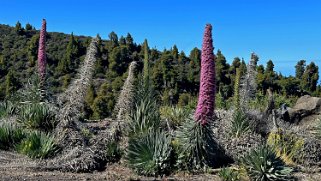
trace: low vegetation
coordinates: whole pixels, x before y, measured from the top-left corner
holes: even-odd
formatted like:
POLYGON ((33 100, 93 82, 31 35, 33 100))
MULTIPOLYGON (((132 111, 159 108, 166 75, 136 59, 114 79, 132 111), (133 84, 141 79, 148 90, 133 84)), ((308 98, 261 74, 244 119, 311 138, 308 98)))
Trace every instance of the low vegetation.
POLYGON ((32 158, 38 158, 42 159, 50 157, 55 155, 59 150, 58 146, 55 143, 55 138, 49 134, 42 133, 42 132, 35 131, 30 133, 18 144, 17 143, 16 150, 20 153, 24 154, 32 158))
POLYGON ((253 180, 262 180, 266 181, 279 180, 285 180, 290 179, 291 175, 290 175, 293 170, 293 168, 286 166, 286 165, 280 157, 278 157, 274 150, 270 147, 266 145, 264 145, 252 151, 247 155, 240 159, 241 164, 245 169, 249 177, 253 180))

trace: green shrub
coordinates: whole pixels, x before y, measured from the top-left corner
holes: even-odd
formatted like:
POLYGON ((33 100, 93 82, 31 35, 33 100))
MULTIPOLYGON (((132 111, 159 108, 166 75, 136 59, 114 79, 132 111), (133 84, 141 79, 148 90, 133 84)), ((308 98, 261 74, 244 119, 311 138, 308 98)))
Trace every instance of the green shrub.
POLYGON ((224 181, 239 181, 240 179, 239 173, 236 171, 230 168, 225 168, 227 167, 223 168, 220 170, 218 174, 220 178, 224 181))
POLYGON ((48 93, 48 90, 46 91, 42 89, 42 85, 40 84, 40 80, 37 74, 33 74, 27 81, 27 82, 22 89, 18 90, 17 93, 10 97, 10 100, 14 101, 12 102, 17 102, 22 103, 20 102, 29 103, 38 103, 44 100, 45 94, 46 93, 48 93))
POLYGON ((59 150, 57 145, 55 144, 55 140, 53 136, 40 132, 37 131, 33 132, 24 139, 16 146, 17 151, 30 157, 31 158, 40 158, 42 159, 54 156, 59 150))
POLYGON ((289 164, 294 165, 296 161, 297 162, 298 162, 302 161, 303 155, 300 154, 302 149, 303 149, 304 144, 304 140, 297 137, 295 134, 283 132, 280 130, 276 132, 271 132, 268 137, 267 142, 269 146, 273 147, 278 157, 279 156, 286 164, 289 164))
POLYGON ((293 107, 295 104, 298 98, 296 97, 290 97, 282 95, 280 95, 276 94, 274 97, 275 104, 275 108, 280 108, 282 104, 286 104, 289 107, 293 107))
POLYGON ((189 109, 179 108, 181 107, 174 107, 164 106, 160 108, 160 114, 162 119, 168 120, 171 124, 172 125, 176 127, 182 125, 183 122, 190 116, 191 112, 189 109))
POLYGON ((172 156, 171 137, 164 132, 159 130, 154 131, 148 131, 148 133, 138 138, 130 138, 128 145, 128 149, 127 153, 126 158, 130 167, 135 170, 139 174, 156 176, 169 173, 171 170, 172 160, 171 158, 172 156))
POLYGON ((245 169, 248 175, 251 179, 252 180, 268 181, 281 180, 286 180, 290 178, 290 174, 291 174, 293 170, 291 167, 287 167, 280 157, 277 156, 274 150, 270 147, 266 145, 263 145, 256 149, 251 151, 248 155, 245 156, 240 159, 241 164, 245 169))
POLYGON ((42 129, 46 131, 50 130, 54 128, 56 124, 55 119, 55 115, 54 113, 47 104, 43 103, 33 103, 29 104, 24 104, 20 107, 18 115, 18 121, 24 126, 27 128, 34 129, 42 129))
POLYGON ((106 155, 108 162, 112 162, 113 163, 119 161, 121 157, 122 153, 120 148, 117 142, 116 141, 112 141, 112 142, 107 143, 106 148, 106 155))
POLYGON ((248 120, 245 114, 240 110, 236 110, 233 117, 232 123, 231 132, 230 131, 232 137, 236 137, 237 138, 246 133, 250 130, 250 125, 248 120))
POLYGON ((183 107, 187 106, 190 102, 192 98, 190 94, 188 93, 183 93, 179 95, 178 104, 179 107, 183 107))
POLYGON ((6 117, 10 115, 13 115, 15 111, 15 107, 13 103, 10 101, 6 100, 2 102, 0 102, 0 118, 2 118, 6 117))
POLYGON ((14 145, 20 142, 25 136, 25 132, 20 128, 14 126, 10 124, 2 124, 0 127, 0 149, 2 149, 6 150, 11 148, 15 146, 14 145))
POLYGON ((250 100, 249 103, 249 107, 252 109, 259 109, 260 111, 264 111, 264 110, 266 107, 268 103, 268 97, 261 92, 258 92, 256 95, 255 99, 254 100, 250 100))
POLYGON ((212 164, 213 160, 212 157, 214 153, 215 148, 217 147, 215 143, 213 132, 210 125, 202 125, 198 122, 195 122, 193 118, 188 118, 186 122, 176 130, 176 138, 174 142, 177 148, 178 156, 177 166, 182 169, 195 170, 200 170, 205 169, 212 164))

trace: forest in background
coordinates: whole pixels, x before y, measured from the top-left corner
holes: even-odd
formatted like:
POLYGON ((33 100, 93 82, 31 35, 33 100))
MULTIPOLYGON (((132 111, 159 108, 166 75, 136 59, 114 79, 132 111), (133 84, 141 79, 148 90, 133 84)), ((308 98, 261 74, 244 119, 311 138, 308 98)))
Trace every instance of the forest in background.
MULTIPOLYGON (((111 32, 106 40, 99 38, 98 45, 97 62, 95 66, 94 80, 87 92, 85 114, 85 119, 101 119, 111 116, 118 96, 126 77, 129 64, 134 60, 138 62, 139 69, 143 69, 144 49, 148 48, 148 59, 150 63, 153 86, 158 93, 163 106, 185 106, 189 104, 195 104, 199 88, 199 79, 201 52, 199 48, 194 48, 188 55, 184 52, 179 50, 176 45, 169 49, 159 50, 149 47, 146 39, 143 43, 136 43, 130 33, 125 36, 118 36, 115 32, 111 32)), ((21 88, 36 71, 36 64, 38 49, 39 31, 29 24, 24 26, 17 22, 16 26, 0 25, 0 96, 1 100, 8 98, 16 91, 21 88)), ((285 103, 291 106, 298 97, 307 93, 314 96, 321 96, 321 85, 318 85, 319 69, 316 63, 306 64, 306 60, 298 60, 297 64, 292 66, 295 70, 295 76, 288 77, 274 71, 273 61, 269 60, 266 65, 257 65, 257 78, 258 92, 255 100, 251 104, 256 107, 264 107, 267 100, 266 92, 270 87, 276 95, 276 106, 285 103)), ((52 32, 47 34, 47 51, 48 81, 51 93, 58 94, 64 91, 76 75, 77 70, 84 59, 91 37, 52 32)), ((232 101, 236 70, 240 69, 242 74, 246 73, 247 61, 236 56, 230 65, 220 50, 216 50, 216 88, 217 94, 216 103, 217 107, 227 109, 232 101)), ((255 56, 259 64, 259 56, 255 56)))

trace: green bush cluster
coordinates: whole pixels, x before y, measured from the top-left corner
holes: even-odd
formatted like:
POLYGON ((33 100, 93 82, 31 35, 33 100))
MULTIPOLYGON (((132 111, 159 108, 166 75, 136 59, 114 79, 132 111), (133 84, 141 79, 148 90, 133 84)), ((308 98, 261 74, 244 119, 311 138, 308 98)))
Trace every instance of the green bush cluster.
POLYGON ((26 134, 24 130, 18 127, 8 123, 3 123, 0 127, 0 149, 2 149, 7 150, 12 148, 24 138, 26 137, 26 134))
POLYGON ((18 121, 25 127, 29 129, 41 129, 46 131, 51 130, 55 127, 56 124, 55 115, 54 113, 46 103, 31 103, 29 104, 24 104, 19 107, 18 117, 18 121))
POLYGON ((0 102, 0 118, 3 118, 8 116, 13 115, 16 109, 15 105, 10 101, 9 100, 5 100, 5 101, 0 102))
POLYGON ((172 106, 164 106, 160 107, 160 114, 162 119, 165 120, 169 121, 170 124, 175 127, 181 126, 191 114, 191 110, 187 108, 176 107, 172 106))
POLYGON ((32 158, 38 158, 42 159, 50 157, 54 155, 58 152, 59 149, 55 142, 55 141, 54 137, 49 134, 42 133, 42 132, 35 131, 33 132, 32 132, 16 146, 16 148, 18 152, 26 155, 32 158))
POLYGON ((239 181, 240 179, 240 173, 239 175, 238 171, 236 171, 230 168, 226 167, 225 167, 221 169, 218 174, 220 178, 224 181, 239 181))

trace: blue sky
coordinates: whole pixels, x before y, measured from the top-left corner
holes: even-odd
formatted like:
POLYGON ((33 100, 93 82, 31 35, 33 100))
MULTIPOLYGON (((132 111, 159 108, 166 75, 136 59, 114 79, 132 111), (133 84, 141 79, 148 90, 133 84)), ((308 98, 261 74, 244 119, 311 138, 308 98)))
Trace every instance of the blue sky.
POLYGON ((125 35, 130 32, 136 42, 140 43, 147 37, 150 47, 156 47, 161 50, 177 45, 179 50, 183 50, 188 54, 193 47, 201 47, 203 30, 206 23, 211 23, 213 27, 213 33, 215 52, 219 47, 230 63, 236 55, 248 60, 251 52, 255 52, 259 55, 261 64, 265 64, 271 58, 275 65, 275 70, 287 75, 294 73, 294 66, 298 60, 305 59, 309 62, 313 61, 321 67, 321 0, 315 0, 192 0, 162 0, 158 1, 136 0, 98 0, 94 1, 72 0, 39 1, 33 0, 0 0, 0 23, 14 25, 19 20, 23 25, 29 22, 39 30, 42 18, 47 18, 47 31, 53 31, 93 36, 99 33, 105 40, 111 31, 115 31, 119 35, 125 35))

